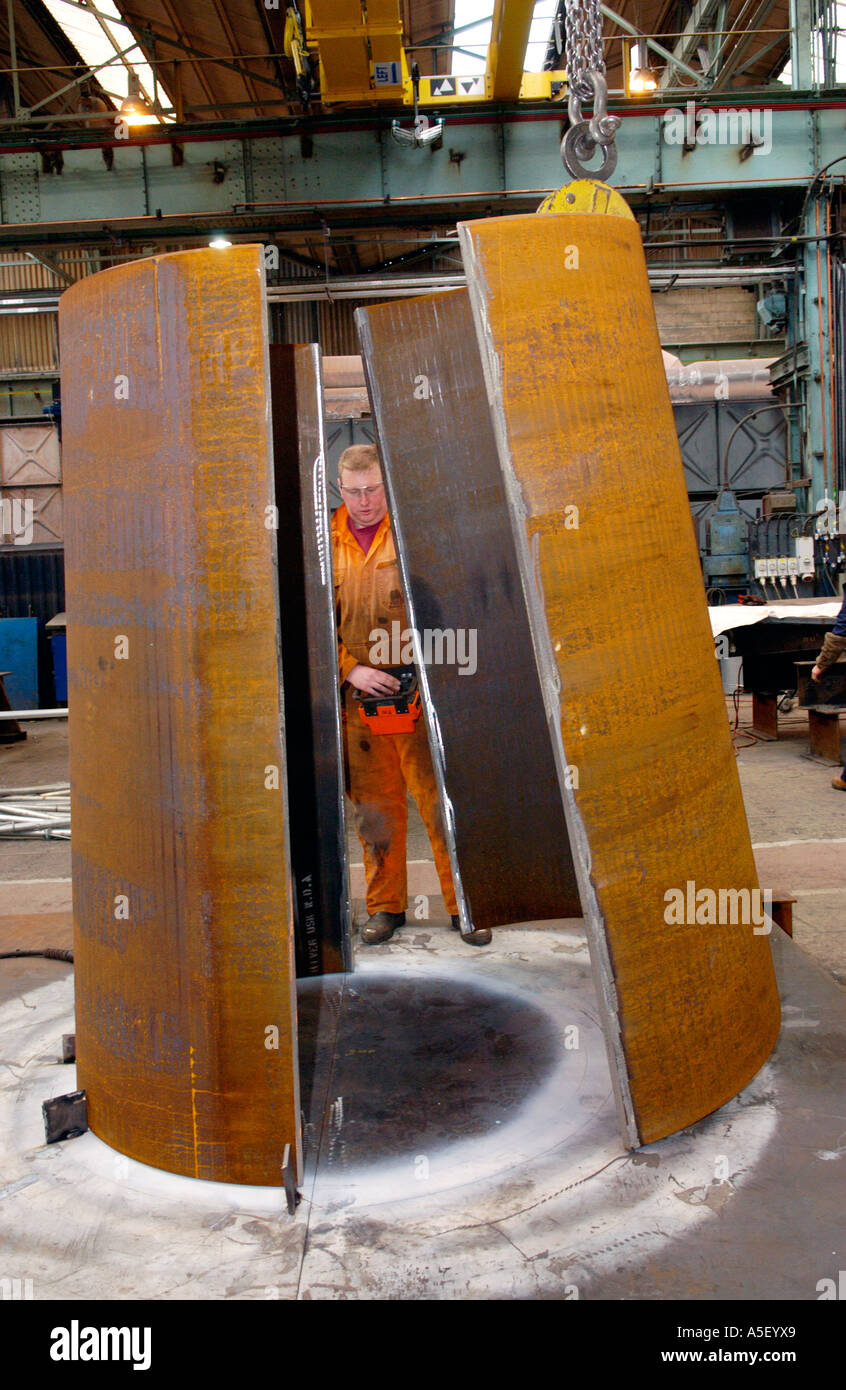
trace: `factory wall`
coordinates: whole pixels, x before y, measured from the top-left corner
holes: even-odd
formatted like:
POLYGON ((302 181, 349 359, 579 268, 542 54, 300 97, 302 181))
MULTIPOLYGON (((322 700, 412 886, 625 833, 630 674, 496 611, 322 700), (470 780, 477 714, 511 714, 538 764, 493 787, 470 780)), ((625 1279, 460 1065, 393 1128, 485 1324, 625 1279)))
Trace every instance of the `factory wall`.
POLYGON ((661 343, 675 347, 710 343, 739 342, 755 343, 764 336, 756 310, 757 294, 740 286, 727 286, 723 288, 675 288, 652 296, 661 343))

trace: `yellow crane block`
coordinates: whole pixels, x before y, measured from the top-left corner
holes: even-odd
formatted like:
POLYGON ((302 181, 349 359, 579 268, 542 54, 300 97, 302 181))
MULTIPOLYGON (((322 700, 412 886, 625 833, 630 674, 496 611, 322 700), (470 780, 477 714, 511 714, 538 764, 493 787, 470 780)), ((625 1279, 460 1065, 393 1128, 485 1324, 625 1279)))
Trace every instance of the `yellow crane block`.
POLYGON ((571 182, 547 197, 538 207, 537 212, 542 214, 569 212, 612 216, 634 221, 634 217, 629 206, 617 191, 608 185, 589 179, 584 179, 571 182))
POLYGON ((364 8, 360 0, 306 0, 304 11, 307 43, 318 50, 321 100, 325 105, 339 102, 366 103, 385 100, 396 102, 408 77, 408 65, 402 45, 402 23, 397 0, 374 0, 364 8))

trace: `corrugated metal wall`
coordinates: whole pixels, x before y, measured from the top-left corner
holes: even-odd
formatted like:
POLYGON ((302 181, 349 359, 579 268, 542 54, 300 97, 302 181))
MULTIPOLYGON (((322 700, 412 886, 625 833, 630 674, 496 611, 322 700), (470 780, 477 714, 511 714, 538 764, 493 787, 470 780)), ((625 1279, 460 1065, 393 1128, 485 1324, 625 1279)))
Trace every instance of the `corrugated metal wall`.
POLYGON ((65 608, 63 551, 32 551, 20 548, 0 552, 0 618, 34 617, 38 619, 38 704, 42 707, 54 707, 56 703, 52 663, 52 650, 44 624, 65 608))
POLYGON ((661 343, 672 346, 717 344, 723 342, 754 342, 764 335, 756 314, 756 294, 739 286, 705 288, 676 288, 652 296, 661 343))
POLYGON ((316 302, 304 302, 276 304, 271 306, 271 341, 278 343, 303 343, 318 342, 319 322, 318 306, 316 302))
POLYGON ((271 309, 271 341, 290 343, 319 342, 324 354, 332 356, 359 355, 360 347, 354 321, 355 308, 374 302, 367 300, 337 300, 332 302, 321 301, 290 302, 273 305, 271 309))
POLYGON ((62 549, 35 551, 23 547, 0 551, 0 617, 25 617, 34 616, 45 622, 65 610, 64 565, 62 549))
POLYGON ((81 249, 63 249, 51 258, 51 264, 21 252, 0 253, 0 291, 47 289, 62 288, 69 281, 76 281, 102 268, 100 252, 81 249))
POLYGON ((355 308, 366 301, 344 300, 320 304, 320 340, 322 351, 328 355, 347 355, 360 353, 360 347, 353 319, 355 308))
MULTIPOLYGON (((58 344, 56 313, 31 314, 25 313, 0 315, 0 373, 7 375, 18 373, 49 372, 58 369, 58 344)), ((23 252, 0 254, 0 292, 26 291, 58 288, 66 282, 51 269, 39 261, 25 257, 23 252)))
MULTIPOLYGON (((55 312, 0 315, 0 376, 39 373, 55 373, 59 367, 57 319, 55 312)), ((99 253, 69 248, 56 255, 53 262, 56 268, 17 252, 0 254, 0 293, 23 292, 48 289, 57 290, 100 269, 101 261, 99 253)))
POLYGON ((56 372, 59 365, 57 319, 56 313, 6 314, 0 315, 0 375, 7 376, 19 373, 56 372))
POLYGON ((56 275, 54 271, 40 261, 25 256, 23 252, 0 253, 0 291, 7 292, 18 290, 28 290, 54 288, 63 283, 61 277, 56 275))

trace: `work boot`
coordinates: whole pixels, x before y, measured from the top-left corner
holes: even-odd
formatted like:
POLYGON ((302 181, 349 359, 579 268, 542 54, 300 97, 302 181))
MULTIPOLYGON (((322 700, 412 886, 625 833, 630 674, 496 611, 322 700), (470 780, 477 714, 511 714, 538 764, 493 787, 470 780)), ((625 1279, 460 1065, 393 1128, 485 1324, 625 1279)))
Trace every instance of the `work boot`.
POLYGON ((831 784, 833 788, 846 791, 846 782, 840 777, 834 777, 831 784))
POLYGON ((382 943, 390 939, 395 931, 405 923, 406 919, 405 912, 394 913, 386 912, 380 912, 370 916, 367 922, 361 931, 361 940, 368 944, 377 944, 382 943))
MULTIPOLYGON (((470 944, 481 946, 489 944, 492 938, 492 934, 490 928, 483 928, 481 929, 475 929, 468 934, 462 936, 462 940, 470 944)), ((458 915, 451 915, 451 922, 452 928, 457 931, 460 931, 460 919, 458 915)))

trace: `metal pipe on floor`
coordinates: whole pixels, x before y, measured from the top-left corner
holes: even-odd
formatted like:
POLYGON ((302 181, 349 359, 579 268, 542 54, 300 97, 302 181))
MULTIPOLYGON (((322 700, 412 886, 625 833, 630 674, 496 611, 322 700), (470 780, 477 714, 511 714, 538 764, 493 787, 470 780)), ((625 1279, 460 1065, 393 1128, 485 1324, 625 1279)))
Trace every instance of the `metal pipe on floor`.
POLYGON ((52 718, 66 718, 68 714, 67 707, 56 709, 12 711, 0 711, 0 720, 14 720, 19 721, 52 718))
POLYGON ((70 789, 69 782, 58 784, 47 784, 43 786, 34 786, 16 787, 5 789, 0 789, 0 799, 30 795, 40 795, 44 793, 56 793, 63 792, 69 795, 70 789))
POLYGON ((48 826, 35 830, 18 830, 14 828, 7 830, 0 829, 0 840, 69 840, 71 836, 71 828, 63 826, 48 826))

